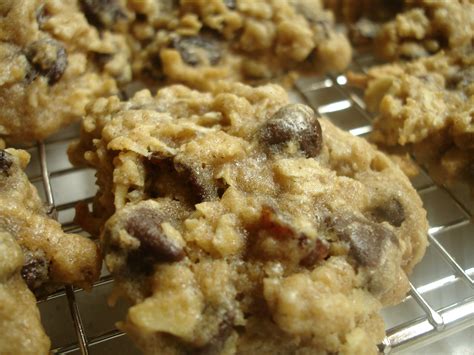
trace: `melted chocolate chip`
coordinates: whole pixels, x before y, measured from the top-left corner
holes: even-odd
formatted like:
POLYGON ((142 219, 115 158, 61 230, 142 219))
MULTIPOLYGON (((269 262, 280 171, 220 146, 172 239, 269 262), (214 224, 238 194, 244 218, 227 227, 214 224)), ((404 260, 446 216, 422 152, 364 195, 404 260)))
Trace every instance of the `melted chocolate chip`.
POLYGON ((307 157, 316 157, 322 149, 323 140, 321 127, 318 120, 310 108, 301 104, 289 104, 280 109, 260 128, 259 135, 259 140, 261 144, 268 148, 269 152, 280 152, 287 148, 289 143, 294 143, 303 154, 307 157))
POLYGON ((41 39, 30 44, 27 48, 25 53, 28 60, 31 64, 36 72, 46 77, 49 85, 53 85, 60 79, 67 67, 67 53, 63 45, 59 42, 53 39, 41 39))
POLYGON ((218 187, 213 177, 213 173, 211 169, 207 167, 204 167, 200 164, 186 164, 179 162, 175 162, 174 165, 175 168, 178 173, 189 182, 195 194, 198 198, 197 200, 198 202, 214 200, 218 198, 218 187))
POLYGON ((199 36, 185 36, 174 39, 172 45, 180 54, 183 61, 189 65, 194 66, 206 64, 217 65, 221 58, 221 50, 218 41, 209 36, 197 35, 199 36))
POLYGON ((395 198, 391 198, 391 199, 387 201, 383 204, 372 209, 370 213, 373 218, 376 222, 381 223, 385 221, 392 225, 399 228, 405 219, 405 213, 403 205, 399 201, 399 200, 395 198))
POLYGON ((120 4, 118 0, 81 0, 81 3, 84 14, 89 23, 94 26, 101 29, 104 28, 109 29, 113 27, 118 21, 122 19, 126 19, 126 15, 120 4))
POLYGON ((0 173, 5 176, 7 176, 9 175, 9 171, 12 165, 11 155, 7 152, 5 150, 1 149, 0 152, 0 173))
POLYGON ((160 212, 147 209, 138 209, 132 217, 128 219, 125 229, 132 236, 140 241, 140 252, 148 256, 152 256, 155 262, 171 262, 178 261, 184 258, 184 252, 182 247, 165 235, 161 227, 161 223, 165 222, 164 216, 160 212))
POLYGON ((354 215, 344 216, 346 215, 330 216, 325 221, 328 228, 336 234, 341 239, 348 242, 350 246, 350 253, 358 263, 364 266, 368 266, 373 267, 377 266, 380 262, 385 244, 388 240, 397 245, 398 241, 394 233, 389 229, 384 226, 354 215))
POLYGON ((43 252, 33 252, 25 251, 25 262, 21 270, 21 274, 26 283, 31 290, 35 290, 44 284, 48 280, 49 270, 49 261, 46 257, 43 252))

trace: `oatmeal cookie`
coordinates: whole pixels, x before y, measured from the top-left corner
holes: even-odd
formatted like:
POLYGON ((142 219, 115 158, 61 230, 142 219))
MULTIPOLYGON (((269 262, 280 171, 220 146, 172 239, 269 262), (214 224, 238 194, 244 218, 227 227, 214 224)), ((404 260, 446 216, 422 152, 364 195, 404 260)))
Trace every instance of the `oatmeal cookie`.
POLYGON ((84 112, 84 106, 92 99, 117 92, 116 82, 127 82, 131 77, 129 51, 124 36, 106 31, 99 32, 95 27, 89 24, 79 5, 79 0, 5 0, 0 2, 0 65, 3 69, 0 73, 0 135, 10 141, 19 142, 41 140, 71 122, 79 119, 84 112))
POLYGON ((24 354, 39 354, 44 355, 49 353, 50 342, 43 329, 40 320, 40 315, 36 305, 36 300, 22 278, 20 271, 24 263, 24 257, 21 249, 14 239, 10 234, 0 231, 0 353, 5 355, 24 354))
POLYGON ((72 284, 86 288, 90 288, 93 281, 97 280, 100 272, 100 257, 96 243, 80 235, 66 234, 61 230, 60 224, 46 215, 44 206, 35 188, 28 180, 23 170, 29 161, 29 156, 27 152, 8 148, 9 149, 0 149, 0 228, 14 236, 24 253, 24 262, 21 273, 28 286, 36 295, 41 296, 48 293, 62 284, 72 284))
POLYGON ((128 0, 128 7, 133 17, 128 31, 134 55, 133 70, 139 78, 151 78, 169 83, 182 83, 200 89, 210 89, 216 79, 228 79, 252 81, 267 80, 285 75, 288 71, 297 70, 325 71, 345 69, 351 60, 351 48, 344 35, 335 31, 333 17, 329 11, 323 9, 320 0, 274 0, 270 1, 240 0, 229 1, 225 0, 184 0, 179 2, 171 1, 138 1, 128 0))
POLYGON ((117 282, 114 297, 126 296, 134 304, 119 327, 127 332, 144 352, 149 354, 230 353, 354 353, 375 354, 384 334, 384 324, 379 312, 382 306, 400 302, 408 289, 407 275, 425 253, 427 228, 426 215, 420 199, 406 177, 390 159, 363 140, 340 130, 324 119, 317 119, 310 108, 301 104, 289 104, 286 92, 280 86, 268 85, 254 88, 241 84, 220 82, 215 92, 201 93, 182 86, 162 88, 153 98, 148 91, 140 91, 127 103, 115 97, 100 99, 90 106, 82 127, 81 140, 70 148, 70 156, 75 163, 87 164, 96 169, 99 188, 92 212, 99 226, 111 215, 100 235, 106 264, 117 282))
POLYGON ((375 142, 390 145, 410 145, 411 149, 432 172, 435 179, 444 184, 460 179, 469 182, 474 188, 474 50, 470 47, 462 50, 444 53, 403 64, 392 64, 371 68, 363 79, 363 83, 367 86, 365 97, 368 109, 378 113, 374 123, 374 131, 372 137, 375 142))
POLYGON ((396 59, 413 59, 431 55, 442 50, 447 50, 471 45, 474 37, 474 2, 467 0, 451 0, 447 1, 427 0, 406 0, 406 11, 399 14, 394 19, 383 26, 376 38, 375 49, 381 57, 391 60, 396 59))

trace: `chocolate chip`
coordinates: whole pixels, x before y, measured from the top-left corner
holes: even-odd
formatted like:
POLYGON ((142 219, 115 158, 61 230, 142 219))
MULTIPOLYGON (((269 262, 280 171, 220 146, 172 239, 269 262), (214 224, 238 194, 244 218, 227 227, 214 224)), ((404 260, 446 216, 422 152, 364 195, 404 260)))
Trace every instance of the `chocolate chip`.
POLYGON ((184 36, 176 38, 172 41, 172 46, 179 52, 181 57, 184 62, 192 66, 202 65, 205 64, 215 65, 221 60, 221 49, 217 40, 209 36, 197 35, 199 36, 184 36))
POLYGON ((212 170, 208 167, 202 165, 198 163, 184 163, 175 161, 174 166, 177 172, 190 183, 192 189, 197 197, 196 202, 215 200, 219 197, 218 194, 218 187, 214 179, 212 170))
POLYGON ((45 256, 44 252, 40 251, 30 252, 32 251, 24 251, 25 258, 25 262, 21 270, 21 274, 26 283, 31 290, 35 290, 44 284, 49 278, 49 261, 45 256))
POLYGON ((5 150, 1 149, 0 152, 0 173, 5 176, 8 176, 10 168, 12 165, 11 155, 7 152, 5 150))
POLYGON ((90 24, 100 29, 104 28, 109 29, 113 27, 117 22, 123 19, 126 19, 127 17, 118 0, 81 0, 82 9, 86 18, 90 24))
POLYGON ((155 262, 171 262, 178 261, 184 258, 184 252, 182 247, 165 235, 161 227, 161 223, 165 222, 164 215, 158 211, 143 208, 136 211, 132 217, 128 219, 125 229, 129 234, 140 241, 140 252, 153 257, 155 262))
POLYGON ((237 6, 236 1, 237 0, 223 0, 224 3, 227 8, 231 10, 235 10, 237 6))
POLYGON ((284 151, 291 143, 295 144, 299 150, 307 157, 316 157, 322 149, 323 140, 321 127, 318 120, 314 115, 313 111, 307 106, 300 104, 290 104, 280 108, 260 129, 258 139, 271 153, 284 151))
POLYGON ((338 215, 329 217, 325 221, 329 230, 334 232, 341 239, 348 242, 350 246, 350 253, 358 263, 365 266, 376 267, 380 262, 385 244, 388 240, 398 246, 398 241, 395 235, 391 230, 380 224, 369 221, 364 218, 353 215, 338 215))
POLYGON ((36 72, 46 77, 49 85, 53 85, 60 79, 67 67, 67 53, 63 45, 59 42, 53 39, 41 39, 30 44, 27 48, 25 53, 28 60, 31 64, 36 72))
POLYGON ((383 204, 375 207, 370 212, 371 215, 376 222, 381 223, 385 221, 392 225, 399 228, 405 219, 405 213, 403 205, 395 198, 391 198, 383 204))

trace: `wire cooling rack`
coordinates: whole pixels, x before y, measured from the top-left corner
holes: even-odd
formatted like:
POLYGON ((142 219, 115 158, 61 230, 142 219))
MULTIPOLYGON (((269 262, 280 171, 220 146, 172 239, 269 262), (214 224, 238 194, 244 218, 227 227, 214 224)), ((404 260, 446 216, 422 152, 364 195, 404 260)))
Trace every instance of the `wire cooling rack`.
MULTIPOLYGON (((428 237, 430 244, 425 257, 411 276, 411 290, 405 300, 399 305, 383 310, 387 329, 387 336, 379 347, 381 353, 408 351, 425 346, 420 352, 439 353, 472 353, 471 345, 474 334, 474 230, 473 218, 474 204, 468 192, 461 187, 447 189, 435 185, 426 172, 421 168, 421 174, 412 181, 424 202, 430 224, 428 237), (447 339, 455 339, 454 344, 445 341, 433 343, 450 335, 447 339)), ((52 341, 54 354, 135 354, 139 353, 124 334, 115 328, 114 323, 125 318, 127 304, 120 304, 112 308, 108 307, 106 299, 113 286, 113 281, 106 270, 90 292, 67 287, 38 302, 44 326, 52 341)), ((66 149, 70 142, 77 137, 79 129, 76 125, 29 150, 32 155, 32 161, 27 171, 31 181, 36 185, 49 209, 49 214, 60 221, 67 232, 85 233, 73 223, 74 205, 79 201, 90 201, 95 192, 93 170, 73 168, 67 160, 66 149)), ((318 112, 328 117, 337 125, 360 137, 370 132, 371 115, 366 112, 362 97, 362 91, 348 84, 345 76, 329 76, 322 77, 306 77, 298 81, 296 90, 291 96, 293 100, 306 102, 318 112)), ((357 56, 352 69, 360 71, 372 63, 372 57, 357 56)))

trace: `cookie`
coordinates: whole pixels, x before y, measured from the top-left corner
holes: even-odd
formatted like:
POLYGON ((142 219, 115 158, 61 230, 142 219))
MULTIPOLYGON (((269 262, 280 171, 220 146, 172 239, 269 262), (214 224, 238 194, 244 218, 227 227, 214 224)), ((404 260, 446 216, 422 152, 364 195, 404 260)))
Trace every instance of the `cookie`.
POLYGON ((106 265, 117 282, 114 297, 125 296, 134 304, 119 327, 127 332, 145 353, 181 354, 188 353, 377 353, 377 345, 384 337, 384 324, 379 312, 383 305, 400 303, 408 289, 407 275, 423 255, 426 247, 427 222, 421 201, 406 177, 388 157, 363 140, 340 130, 325 119, 318 119, 310 108, 301 104, 290 104, 285 91, 275 84, 257 87, 221 82, 214 92, 203 93, 181 86, 164 87, 153 98, 148 90, 139 92, 130 100, 122 103, 118 98, 100 99, 90 106, 82 127, 81 140, 71 147, 70 156, 76 164, 86 164, 96 169, 99 188, 89 220, 84 210, 79 215, 90 228, 92 217, 100 227, 110 215, 101 232, 101 243, 106 265))
POLYGON ((225 79, 256 82, 281 77, 292 71, 314 71, 342 70, 347 67, 351 59, 351 48, 345 36, 335 30, 332 13, 323 9, 320 0, 294 0, 262 1, 246 0, 226 1, 222 0, 202 1, 129 1, 128 6, 133 18, 128 31, 134 55, 133 66, 136 76, 145 79, 159 80, 166 83, 182 83, 195 88, 209 90, 216 79, 225 79))
POLYGON ((35 188, 28 180, 23 170, 29 161, 29 156, 26 151, 10 149, 0 149, 0 228, 14 236, 24 253, 24 264, 20 273, 30 289, 39 297, 49 293, 62 284, 71 284, 89 289, 99 276, 101 261, 97 246, 93 241, 82 236, 73 234, 65 234, 61 229, 60 224, 46 215, 45 208, 35 188))
POLYGON ((24 262, 22 250, 11 235, 0 231, 0 346, 0 353, 5 355, 22 354, 40 354, 44 355, 49 353, 50 346, 50 342, 44 331, 41 324, 39 311, 36 305, 36 299, 26 285, 21 276, 20 272, 24 262))
POLYGON ((406 0, 406 10, 384 25, 377 36, 375 46, 377 53, 383 58, 390 60, 397 59, 410 60, 431 55, 442 50, 447 50, 472 45, 472 40, 474 36, 474 2, 467 0, 434 1, 430 0, 406 0))
POLYGON ((377 112, 372 138, 375 142, 387 145, 409 145, 419 161, 427 165, 433 176, 440 183, 448 185, 457 180, 463 180, 474 186, 474 123, 472 119, 474 111, 474 52, 472 47, 446 53, 442 52, 430 57, 422 58, 406 64, 397 63, 371 68, 363 80, 366 85, 365 100, 370 111, 377 112))
POLYGON ((0 76, 0 135, 12 142, 29 142, 42 139, 68 124, 79 119, 84 113, 84 106, 92 99, 118 92, 116 82, 127 82, 131 77, 129 50, 124 36, 106 31, 99 31, 93 26, 89 24, 77 0, 58 1, 52 0, 7 0, 0 3, 0 65, 2 69, 0 76))

